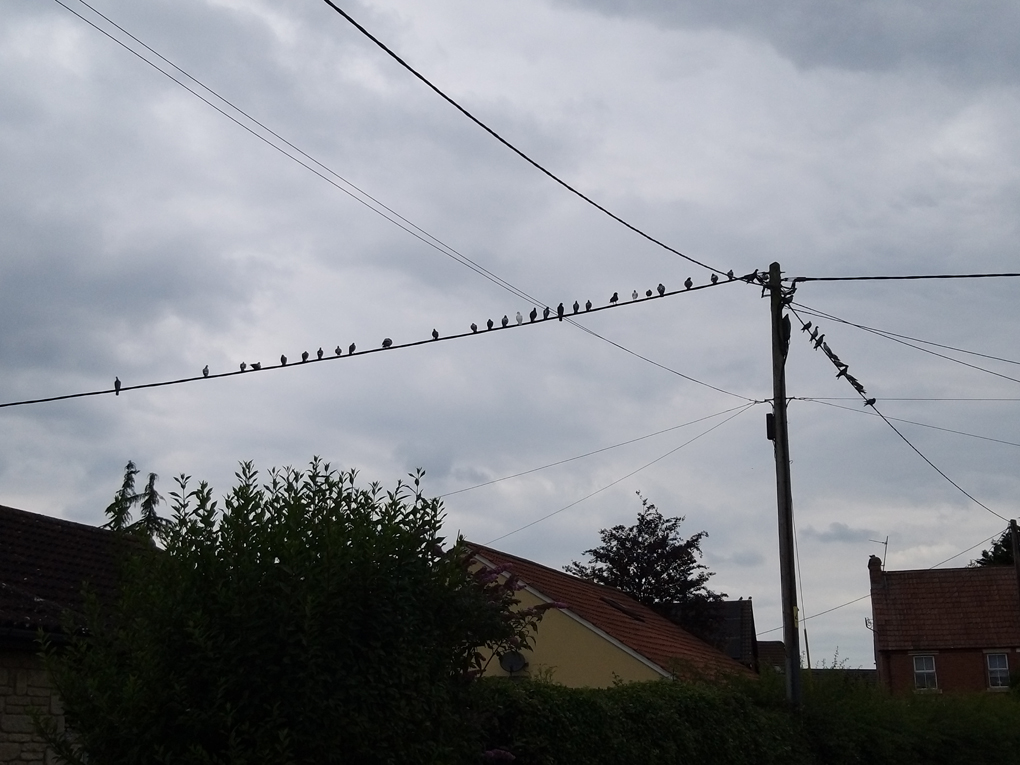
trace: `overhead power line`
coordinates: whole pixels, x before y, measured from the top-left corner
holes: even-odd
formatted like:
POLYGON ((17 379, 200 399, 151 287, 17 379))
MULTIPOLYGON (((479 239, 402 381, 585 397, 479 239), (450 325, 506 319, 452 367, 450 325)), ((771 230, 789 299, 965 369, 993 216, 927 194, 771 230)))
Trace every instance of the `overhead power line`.
POLYGON ((805 282, 833 282, 856 281, 885 281, 908 280, 967 279, 996 278, 1020 277, 1020 273, 980 273, 978 274, 941 274, 886 276, 854 276, 832 277, 793 277, 788 280, 794 283, 805 282))
POLYGON ((558 184, 587 203, 638 235, 664 249, 692 263, 721 275, 725 275, 723 271, 700 261, 683 253, 649 234, 614 213, 556 175, 503 137, 434 84, 336 4, 330 0, 324 2, 405 69, 467 118, 521 158, 558 184))

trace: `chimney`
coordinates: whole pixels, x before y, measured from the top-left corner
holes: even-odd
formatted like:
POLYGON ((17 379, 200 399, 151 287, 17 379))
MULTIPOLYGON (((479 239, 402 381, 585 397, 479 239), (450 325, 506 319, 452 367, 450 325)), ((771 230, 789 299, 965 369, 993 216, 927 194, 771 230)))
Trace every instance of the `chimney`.
POLYGON ((868 562, 869 575, 872 589, 882 586, 882 579, 883 575, 881 559, 877 556, 871 555, 868 562))

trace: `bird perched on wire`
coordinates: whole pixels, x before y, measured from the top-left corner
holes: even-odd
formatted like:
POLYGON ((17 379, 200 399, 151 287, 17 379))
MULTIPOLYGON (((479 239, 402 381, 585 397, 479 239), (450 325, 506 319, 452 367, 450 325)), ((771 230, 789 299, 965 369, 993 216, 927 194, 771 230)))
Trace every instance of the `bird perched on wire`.
POLYGON ((575 300, 572 306, 573 313, 575 314, 579 312, 580 307, 579 302, 575 300))
POLYGON ((356 347, 355 343, 351 343, 348 350, 349 355, 354 354, 356 350, 356 347))
POLYGON ((713 285, 714 284, 718 283, 719 278, 717 274, 713 273, 712 275, 711 273, 710 280, 713 285))
POLYGON ((241 362, 239 366, 241 372, 243 372, 247 369, 247 364, 245 362, 241 362))
POLYGON ((122 384, 118 377, 115 377, 114 387, 115 391, 115 395, 118 396, 121 389, 122 384))
POLYGON ((564 306, 562 302, 560 302, 557 307, 557 316, 559 321, 563 321, 564 311, 564 306))
POLYGON ((432 331, 432 336, 433 340, 437 340, 439 339, 439 335, 438 331, 434 328, 432 331))
POLYGON ((280 360, 281 364, 281 366, 286 366, 287 364, 287 358, 285 355, 281 354, 280 360))
POLYGON ((322 359, 324 354, 322 347, 319 347, 316 353, 317 359, 322 359))
POLYGON ((693 287, 693 283, 692 279, 689 277, 685 280, 684 285, 685 289, 690 289, 693 287))
POLYGON ((664 285, 661 283, 659 283, 656 289, 660 297, 664 295, 666 290, 664 285))
POLYGON ((261 363, 259 362, 253 362, 251 366, 253 370, 257 371, 261 370, 261 363))
POLYGON ((515 317, 516 322, 518 326, 522 324, 523 322, 523 317, 520 311, 517 311, 515 317))
POLYGON ((501 324, 504 328, 508 326, 509 322, 509 319, 507 315, 503 315, 505 316, 501 319, 501 324))
POLYGON ((645 295, 649 298, 651 297, 653 293, 651 289, 647 289, 645 295))
POLYGON ((537 309, 533 307, 529 314, 529 321, 534 322, 537 318, 538 312, 537 314, 537 309))
POLYGON ((618 293, 616 292, 615 291, 609 301, 610 303, 614 305, 618 302, 619 298, 618 293))
POLYGON ((811 329, 813 322, 809 321, 807 323, 802 326, 801 331, 808 331, 811 329))
POLYGON ((632 300, 634 300, 638 299, 639 295, 638 291, 637 290, 633 290, 632 295, 632 300))
POLYGON ((726 273, 728 280, 732 281, 735 277, 732 269, 726 273))
POLYGON ((470 328, 473 333, 477 333, 478 329, 478 328, 476 323, 472 322, 470 326, 470 328))
POLYGON ((494 324, 493 320, 491 318, 489 319, 488 319, 486 323, 487 325, 487 329, 490 330, 493 328, 494 324))
POLYGON ((586 311, 590 311, 593 305, 591 301, 587 300, 585 304, 585 309, 586 311))
POLYGON ((208 377, 209 373, 209 369, 208 365, 205 365, 202 370, 203 377, 208 377))
POLYGON ((308 351, 303 351, 301 355, 302 363, 306 363, 309 358, 309 354, 308 351))
POLYGON ((385 348, 390 348, 392 345, 392 341, 391 339, 387 337, 382 342, 382 348, 387 349, 385 348))
POLYGON ((550 316, 551 312, 551 308, 547 306, 543 308, 543 319, 548 319, 550 316))
POLYGON ((336 356, 341 356, 342 354, 342 349, 340 345, 337 345, 334 350, 336 356))

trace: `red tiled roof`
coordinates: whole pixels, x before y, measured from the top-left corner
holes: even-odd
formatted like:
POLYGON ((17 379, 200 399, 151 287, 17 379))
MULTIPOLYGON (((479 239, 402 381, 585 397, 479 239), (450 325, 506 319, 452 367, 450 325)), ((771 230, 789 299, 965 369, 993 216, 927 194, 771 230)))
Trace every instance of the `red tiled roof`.
POLYGON ((0 506, 0 628, 7 630, 25 630, 33 632, 40 628, 52 632, 59 629, 64 609, 80 610, 82 606, 82 588, 85 581, 101 600, 110 600, 116 595, 119 566, 126 552, 139 543, 107 530, 0 506))
POLYGON ((1020 598, 1015 569, 1011 566, 987 566, 967 568, 896 571, 881 571, 873 566, 871 595, 877 650, 927 650, 961 648, 984 648, 1020 646, 1020 598))
POLYGON ((467 542, 468 547, 486 561, 498 566, 509 565, 512 572, 527 585, 552 600, 566 604, 568 610, 667 672, 692 668, 695 673, 710 676, 721 674, 750 674, 749 670, 722 652, 702 641, 617 589, 589 582, 528 560, 479 545, 467 542))

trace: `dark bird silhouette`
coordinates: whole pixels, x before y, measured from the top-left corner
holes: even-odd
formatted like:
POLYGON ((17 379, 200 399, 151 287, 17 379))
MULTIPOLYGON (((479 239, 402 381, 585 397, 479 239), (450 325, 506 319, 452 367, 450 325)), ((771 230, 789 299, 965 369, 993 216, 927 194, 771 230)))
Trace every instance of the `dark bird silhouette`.
POLYGON ((647 295, 645 296, 650 298, 653 294, 652 290, 651 289, 647 289, 645 294, 647 295))
POLYGON ((239 366, 240 370, 240 371, 244 372, 247 368, 247 364, 245 362, 241 362, 239 366))
POLYGON ((813 322, 809 321, 807 323, 802 326, 801 330, 804 331, 808 331, 812 328, 813 322))
POLYGON ((876 402, 876 398, 867 398, 865 402, 866 407, 867 406, 874 406, 876 402))
POLYGON ((356 347, 355 343, 351 343, 348 350, 349 355, 354 354, 356 350, 356 347))
POLYGON ((203 377, 208 377, 209 373, 209 369, 208 365, 205 365, 202 370, 203 377))
POLYGON ((477 332, 478 328, 476 323, 472 323, 470 326, 472 332, 475 333, 477 332))
POLYGON ((546 306, 543 310, 543 319, 547 319, 551 316, 551 311, 550 307, 546 306))
POLYGON ((301 355, 302 363, 307 362, 308 358, 309 358, 309 354, 307 351, 303 351, 301 355))
POLYGON ((501 321, 501 324, 504 328, 508 326, 509 320, 507 315, 504 315, 504 316, 501 321))
POLYGON ((324 354, 322 347, 319 347, 319 348, 316 353, 317 359, 322 359, 324 354))
POLYGON ((492 329, 494 325, 494 323, 492 319, 488 319, 486 323, 487 325, 488 330, 492 329))
POLYGON ((520 311, 517 311, 515 316, 516 322, 518 326, 522 324, 523 322, 523 317, 520 311))
POLYGON ((634 300, 638 299, 639 295, 638 291, 637 290, 633 290, 632 295, 632 300, 634 300))
POLYGON ((822 344, 825 336, 824 334, 821 334, 815 342, 814 348, 817 350, 822 344))
POLYGON ((713 285, 714 284, 718 283, 719 278, 717 274, 713 273, 712 275, 711 273, 710 280, 713 285))
POLYGON ((692 279, 689 277, 685 280, 684 285, 685 289, 690 289, 693 287, 693 283, 692 279))
POLYGON ((390 348, 392 345, 392 341, 391 339, 387 337, 382 342, 382 348, 390 348))
POLYGON ((585 304, 585 309, 586 311, 590 311, 593 305, 591 301, 587 300, 585 304))
POLYGON ((438 331, 434 328, 432 331, 432 336, 433 340, 437 340, 439 339, 439 335, 438 331))
POLYGON ((733 270, 732 269, 727 272, 727 276, 728 280, 732 280, 735 278, 733 270))
POLYGON ((575 314, 579 312, 580 307, 579 302, 575 300, 572 306, 573 313, 575 314))
POLYGON ((338 345, 334 350, 336 356, 341 356, 342 354, 342 349, 340 345, 338 345))
POLYGON ((660 297, 664 295, 666 290, 664 285, 661 283, 659 283, 656 289, 660 297))
POLYGON ((286 366, 287 364, 287 358, 285 355, 281 354, 280 360, 281 364, 281 366, 286 366))
POLYGON ((115 377, 114 387, 115 391, 115 395, 118 396, 121 389, 122 384, 118 377, 115 377))
POLYGON ((564 306, 562 302, 560 302, 557 307, 557 316, 559 321, 562 321, 564 314, 564 306))
POLYGON ((848 373, 848 365, 844 365, 839 367, 836 377, 838 379, 844 376, 848 373))
POLYGON ((261 363, 259 362, 255 362, 251 364, 252 368, 252 369, 256 371, 261 370, 261 363))
POLYGON ((753 273, 749 274, 742 278, 748 283, 752 283, 758 281, 759 277, 759 272, 756 268, 753 273))
POLYGON ((609 301, 610 303, 615 305, 618 301, 619 300, 618 293, 616 292, 615 291, 609 301))

